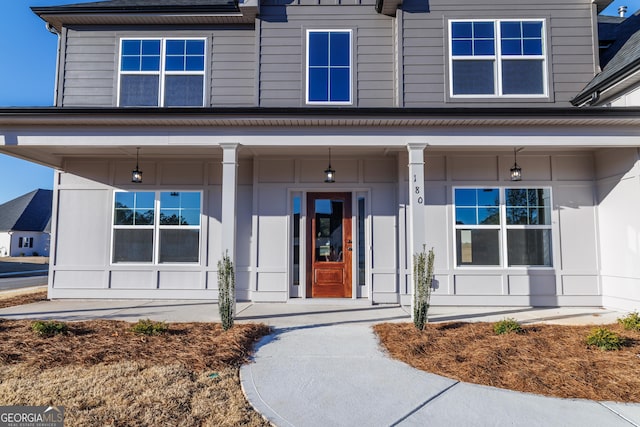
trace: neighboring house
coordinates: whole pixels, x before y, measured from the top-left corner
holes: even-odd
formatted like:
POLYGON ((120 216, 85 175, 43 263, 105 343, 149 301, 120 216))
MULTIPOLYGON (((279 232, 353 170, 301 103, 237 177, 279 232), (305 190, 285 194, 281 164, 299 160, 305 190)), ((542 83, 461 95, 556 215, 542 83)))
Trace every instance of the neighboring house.
POLYGON ((600 43, 600 64, 602 71, 572 100, 572 104, 578 106, 610 106, 617 107, 640 106, 640 10, 629 17, 600 17, 598 26, 600 43))
POLYGON ((49 256, 53 190, 38 189, 0 205, 0 256, 49 256))
POLYGON ((638 309, 640 299, 640 108, 576 108, 571 103, 600 70, 596 20, 610 0, 490 2, 371 0, 330 1, 116 0, 33 9, 60 38, 55 108, 0 109, 0 151, 56 167, 50 298, 217 298, 217 262, 226 251, 234 261, 238 300, 289 302, 344 299, 346 303, 411 303, 412 256, 425 248, 435 249, 435 287, 431 302, 438 305, 597 306, 638 309), (132 182, 132 172, 143 172, 141 182, 132 182))

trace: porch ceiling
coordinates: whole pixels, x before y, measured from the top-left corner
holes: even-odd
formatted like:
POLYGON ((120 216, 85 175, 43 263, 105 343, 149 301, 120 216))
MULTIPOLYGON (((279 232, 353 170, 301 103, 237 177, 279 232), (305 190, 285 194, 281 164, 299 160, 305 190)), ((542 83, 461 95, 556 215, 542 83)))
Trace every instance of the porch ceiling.
MULTIPOLYGON (((42 146, 0 146, 0 154, 6 154, 51 167, 62 169, 64 159, 79 158, 95 159, 124 158, 136 159, 136 146, 70 146, 66 145, 42 146)), ((162 146, 144 145, 140 151, 140 157, 146 159, 167 159, 198 160, 209 159, 215 161, 222 159, 222 150, 218 145, 200 146, 162 146)), ((240 146, 238 155, 239 159, 248 159, 256 157, 288 157, 293 156, 298 158, 322 156, 323 157, 328 155, 327 147, 315 146, 304 146, 296 150, 289 147, 246 147, 240 146)), ((332 157, 369 157, 392 156, 398 152, 407 150, 401 147, 332 147, 332 157)))

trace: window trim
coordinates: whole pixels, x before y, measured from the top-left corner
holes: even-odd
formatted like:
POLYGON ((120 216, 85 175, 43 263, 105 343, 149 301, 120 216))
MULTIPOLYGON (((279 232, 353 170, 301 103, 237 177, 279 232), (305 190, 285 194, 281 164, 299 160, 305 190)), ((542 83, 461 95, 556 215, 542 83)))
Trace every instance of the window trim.
POLYGON ((330 29, 312 28, 305 30, 305 103, 308 105, 354 105, 354 87, 355 87, 353 79, 354 73, 354 33, 353 29, 337 28, 330 29), (319 32, 338 33, 347 33, 349 37, 349 101, 312 101, 309 99, 310 91, 310 80, 309 73, 310 67, 309 63, 310 57, 310 34, 319 32))
POLYGON ((518 18, 496 19, 470 19, 449 19, 447 40, 448 52, 448 68, 449 98, 453 100, 458 99, 515 99, 549 99, 549 85, 550 79, 548 65, 548 49, 547 18, 518 18), (454 61, 453 50, 453 37, 452 25, 457 22, 492 22, 494 26, 494 55, 470 56, 458 56, 454 61), (494 94, 454 94, 454 87, 453 64, 455 60, 470 60, 474 61, 491 60, 495 61, 494 70, 494 94), (503 60, 542 60, 542 94, 503 94, 502 76, 502 64, 503 60), (542 55, 524 55, 514 56, 507 55, 503 56, 501 52, 501 22, 539 22, 543 25, 541 31, 542 55))
POLYGON ((147 189, 114 190, 111 204, 110 227, 110 265, 115 266, 190 266, 201 265, 203 258, 202 254, 203 246, 203 220, 204 192, 201 190, 191 190, 187 189, 177 190, 165 189, 159 190, 147 189), (198 261, 194 262, 160 262, 160 232, 167 229, 196 229, 199 231, 198 248, 198 261), (199 223, 197 226, 193 225, 172 225, 160 224, 160 212, 162 207, 160 203, 161 193, 171 193, 169 192, 188 193, 198 193, 200 198, 199 211, 199 223), (115 207, 116 195, 119 193, 141 193, 143 192, 154 193, 154 223, 151 225, 115 225, 115 207), (133 229, 137 230, 146 229, 153 229, 152 256, 151 262, 127 261, 115 262, 114 257, 115 229, 133 229))
MULTIPOLYGON (((158 101, 155 107, 160 108, 165 108, 165 80, 166 76, 177 75, 185 75, 202 76, 203 80, 202 95, 202 102, 200 107, 206 107, 207 91, 207 79, 208 41, 207 37, 128 37, 120 37, 119 45, 117 71, 118 75, 117 82, 117 91, 116 95, 117 99, 117 106, 121 108, 121 89, 122 75, 157 75, 159 80, 158 85, 158 101), (204 55, 203 71, 197 71, 189 70, 187 71, 169 71, 165 70, 166 58, 166 47, 167 41, 174 41, 176 40, 186 41, 191 40, 198 40, 204 42, 204 55), (123 42, 130 40, 138 41, 151 40, 156 40, 160 41, 160 62, 158 71, 122 71, 123 42)), ((193 106, 186 106, 183 108, 196 108, 199 106, 195 105, 193 106)), ((136 106, 126 106, 122 108, 136 108, 136 106)))
POLYGON ((452 236, 453 245, 452 245, 454 269, 467 270, 479 269, 482 270, 500 269, 519 270, 549 270, 554 269, 555 259, 554 243, 556 234, 553 224, 553 188, 549 185, 518 185, 508 186, 491 184, 487 185, 466 185, 452 186, 451 191, 452 221, 453 225, 452 236), (500 223, 497 225, 472 225, 456 224, 456 206, 455 193, 457 189, 497 189, 499 193, 499 205, 500 223), (551 250, 550 265, 509 265, 507 233, 508 230, 519 230, 536 229, 550 230, 551 234, 551 239, 550 246, 551 250), (549 194, 549 213, 550 217, 549 224, 524 225, 520 224, 516 225, 508 225, 506 218, 506 190, 510 189, 547 190, 549 194), (457 255, 457 231, 460 229, 498 229, 499 234, 498 239, 500 247, 499 261, 499 265, 459 265, 457 255))

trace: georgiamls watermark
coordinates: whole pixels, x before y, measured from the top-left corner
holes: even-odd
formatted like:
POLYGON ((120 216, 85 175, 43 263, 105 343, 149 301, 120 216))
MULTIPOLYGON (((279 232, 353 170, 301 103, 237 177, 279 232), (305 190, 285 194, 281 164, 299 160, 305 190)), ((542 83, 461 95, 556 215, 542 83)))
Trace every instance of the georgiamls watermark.
POLYGON ((64 427, 64 408, 61 406, 0 406, 0 427, 64 427))

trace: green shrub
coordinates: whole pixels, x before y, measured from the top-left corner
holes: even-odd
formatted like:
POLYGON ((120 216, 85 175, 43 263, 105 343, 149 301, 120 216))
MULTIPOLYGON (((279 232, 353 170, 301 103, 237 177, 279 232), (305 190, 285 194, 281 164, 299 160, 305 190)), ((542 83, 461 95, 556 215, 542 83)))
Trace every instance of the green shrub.
POLYGON ((636 311, 628 314, 627 316, 617 319, 618 323, 622 325, 626 330, 633 330, 640 331, 640 314, 636 311))
POLYGON ((165 322, 155 322, 149 319, 145 320, 141 319, 130 328, 135 333, 148 336, 155 335, 161 335, 168 331, 168 327, 165 322))
POLYGON ((495 334, 500 335, 507 333, 521 333, 524 331, 520 325, 515 319, 511 318, 506 318, 493 324, 493 329, 495 334))
POLYGON ((233 263, 230 258, 227 251, 218 262, 218 278, 219 296, 218 303, 222 326, 225 331, 230 329, 234 326, 235 308, 235 276, 233 263))
POLYGON ((600 327, 592 330, 592 331, 587 337, 586 341, 589 346, 595 346, 601 349, 606 351, 613 350, 618 350, 622 347, 624 343, 624 339, 614 332, 604 327, 600 327))
POLYGON ((59 334, 64 334, 68 331, 68 327, 64 322, 50 321, 35 321, 31 323, 31 327, 32 331, 39 335, 48 337, 59 334))
POLYGON ((414 262, 413 274, 414 286, 414 302, 413 319, 415 327, 419 330, 424 330, 425 326, 428 322, 428 311, 430 304, 430 298, 433 284, 434 254, 434 250, 432 247, 426 254, 424 245, 422 252, 414 254, 413 260, 414 262))

